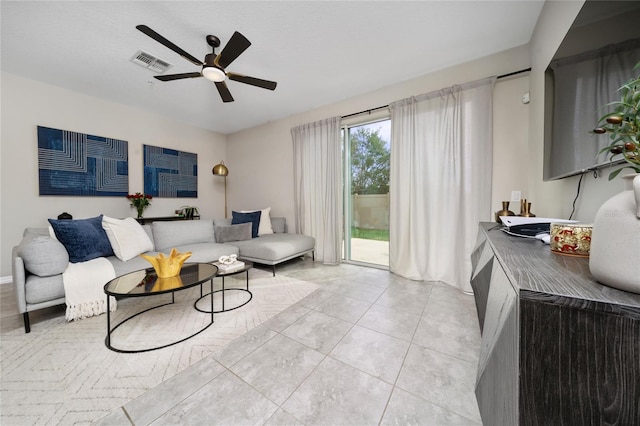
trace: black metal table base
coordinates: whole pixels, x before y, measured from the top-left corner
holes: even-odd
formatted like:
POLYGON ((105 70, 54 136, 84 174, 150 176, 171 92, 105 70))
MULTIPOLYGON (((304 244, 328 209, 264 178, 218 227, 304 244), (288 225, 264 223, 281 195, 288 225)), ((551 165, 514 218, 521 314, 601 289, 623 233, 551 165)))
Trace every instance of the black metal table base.
MULTIPOLYGON (((126 318, 112 328, 111 325, 110 296, 107 296, 107 324, 108 330, 105 342, 106 347, 116 352, 125 353, 139 353, 152 351, 172 346, 185 341, 201 333, 210 327, 214 322, 213 299, 213 294, 211 298, 211 311, 206 311, 196 308, 199 312, 211 313, 211 321, 204 327, 198 331, 188 336, 174 342, 155 347, 137 350, 115 348, 111 343, 111 335, 115 330, 128 321, 146 312, 166 306, 171 305, 175 303, 175 293, 171 293, 172 297, 172 301, 167 303, 162 304, 146 309, 126 318)), ((201 292, 202 295, 202 284, 200 284, 201 292)), ((213 287, 213 280, 211 280, 211 284, 213 287)))
POLYGON ((219 276, 222 278, 222 286, 221 290, 217 290, 213 291, 213 279, 211 285, 211 292, 206 294, 202 294, 202 286, 201 289, 201 297, 194 302, 194 308, 200 312, 207 313, 221 313, 231 311, 239 308, 244 306, 249 303, 252 299, 253 295, 249 289, 249 270, 244 271, 240 271, 236 273, 232 273, 219 276), (239 305, 235 306, 231 308, 225 308, 225 291, 241 291, 245 292, 249 294, 249 298, 243 303, 239 305), (246 288, 225 288, 225 276, 230 275, 234 275, 241 272, 246 272, 246 288), (217 293, 222 292, 222 301, 221 310, 213 311, 213 293, 217 293), (202 309, 197 306, 200 301, 205 298, 211 294, 211 311, 202 309))
POLYGON ((204 294, 202 297, 195 301, 194 308, 200 312, 207 313, 219 313, 228 312, 242 307, 249 303, 252 299, 252 293, 248 290, 240 288, 229 288, 227 289, 214 291, 213 293, 217 293, 222 292, 222 309, 213 311, 214 310, 206 310, 201 308, 197 306, 197 303, 211 294, 211 293, 204 294), (240 291, 245 292, 249 294, 249 298, 243 303, 234 307, 225 309, 224 304, 224 292, 228 291, 240 291))

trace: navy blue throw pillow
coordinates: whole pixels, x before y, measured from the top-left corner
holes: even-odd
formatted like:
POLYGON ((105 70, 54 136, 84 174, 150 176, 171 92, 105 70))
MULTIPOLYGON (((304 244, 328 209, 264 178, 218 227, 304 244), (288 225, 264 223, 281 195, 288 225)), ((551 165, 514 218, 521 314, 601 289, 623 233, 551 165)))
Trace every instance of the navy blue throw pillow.
POLYGON ((261 211, 259 211, 248 213, 243 213, 232 211, 232 225, 251 222, 252 224, 252 238, 256 238, 258 236, 259 222, 260 224, 261 211))
POLYGON ((57 239, 61 242, 66 249, 69 255, 69 261, 72 263, 84 262, 95 258, 102 257, 113 256, 114 254, 106 233, 102 226, 102 215, 94 218, 73 220, 63 220, 47 219, 53 228, 57 239))

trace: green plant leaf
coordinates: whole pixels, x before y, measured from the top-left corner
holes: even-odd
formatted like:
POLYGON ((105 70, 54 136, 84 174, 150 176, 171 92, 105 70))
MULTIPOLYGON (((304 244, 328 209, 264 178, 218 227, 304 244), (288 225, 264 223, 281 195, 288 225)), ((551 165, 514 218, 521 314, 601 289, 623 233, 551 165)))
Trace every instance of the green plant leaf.
POLYGON ((614 179, 618 176, 618 174, 625 168, 620 168, 610 173, 608 179, 610 181, 614 179))
MULTIPOLYGON (((631 79, 622 85, 617 91, 620 96, 620 100, 611 102, 603 105, 600 109, 613 107, 614 111, 606 114, 598 120, 599 126, 605 130, 609 135, 610 142, 608 146, 599 151, 598 156, 605 153, 607 158, 611 161, 621 156, 628 165, 610 173, 609 180, 614 179, 623 169, 628 168, 640 173, 640 156, 635 155, 639 148, 638 143, 640 135, 640 76, 631 79), (618 116, 622 118, 622 122, 618 124, 613 124, 607 123, 607 119, 613 116, 618 116), (634 149, 626 149, 625 144, 629 142, 635 143, 634 149), (620 153, 611 153, 612 148, 622 148, 620 153)), ((633 67, 633 71, 640 69, 640 61, 633 67)))

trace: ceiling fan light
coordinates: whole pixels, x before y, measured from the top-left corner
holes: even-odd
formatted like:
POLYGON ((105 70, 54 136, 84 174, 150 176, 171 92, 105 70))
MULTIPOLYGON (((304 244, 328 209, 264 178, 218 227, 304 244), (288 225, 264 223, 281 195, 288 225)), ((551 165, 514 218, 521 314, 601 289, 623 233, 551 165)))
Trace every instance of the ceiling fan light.
POLYGON ((225 80, 226 76, 225 72, 219 68, 212 66, 205 66, 202 70, 202 75, 208 80, 215 82, 221 82, 225 80))

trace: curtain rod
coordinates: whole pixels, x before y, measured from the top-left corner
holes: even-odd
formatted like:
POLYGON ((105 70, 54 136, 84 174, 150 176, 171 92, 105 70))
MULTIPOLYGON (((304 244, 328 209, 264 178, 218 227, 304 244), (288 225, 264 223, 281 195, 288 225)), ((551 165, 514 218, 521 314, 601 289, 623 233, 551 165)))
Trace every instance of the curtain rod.
POLYGON ((374 107, 376 108, 369 109, 354 113, 343 116, 340 117, 343 119, 348 118, 354 116, 366 113, 370 114, 374 111, 380 110, 383 109, 388 108, 389 105, 383 105, 385 106, 374 107))
POLYGON ((496 78, 496 79, 500 79, 515 75, 531 71, 531 67, 524 69, 506 74, 501 75, 497 77, 496 78))
MULTIPOLYGON (((377 107, 346 115, 340 117, 343 119, 367 113, 370 114, 374 111, 384 109, 389 107, 389 104, 377 107)), ((496 77, 496 79, 500 79, 527 72, 531 71, 531 67, 517 71, 501 75, 496 77)))

